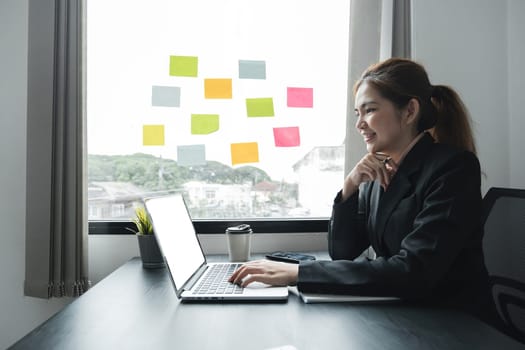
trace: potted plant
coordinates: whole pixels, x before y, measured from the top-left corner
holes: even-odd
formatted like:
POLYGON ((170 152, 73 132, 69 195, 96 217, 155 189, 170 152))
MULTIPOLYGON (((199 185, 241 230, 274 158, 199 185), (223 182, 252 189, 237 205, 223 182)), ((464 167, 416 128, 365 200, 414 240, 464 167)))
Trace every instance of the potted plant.
POLYGON ((165 266, 165 263, 154 235, 153 226, 149 216, 145 208, 140 206, 135 208, 135 216, 132 220, 136 227, 136 231, 130 228, 127 229, 137 234, 139 248, 143 267, 146 268, 160 268, 165 266))

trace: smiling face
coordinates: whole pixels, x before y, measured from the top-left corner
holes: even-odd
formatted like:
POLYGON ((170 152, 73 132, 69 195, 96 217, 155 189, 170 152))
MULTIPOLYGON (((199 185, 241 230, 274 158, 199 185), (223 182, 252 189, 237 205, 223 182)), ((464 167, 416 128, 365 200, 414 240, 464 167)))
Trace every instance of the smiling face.
POLYGON ((368 152, 373 153, 381 152, 387 154, 395 159, 399 156, 410 143, 417 134, 414 121, 418 111, 413 110, 415 99, 411 100, 405 108, 400 109, 393 103, 389 100, 381 96, 377 89, 376 89, 364 81, 356 92, 355 101, 355 111, 357 118, 356 127, 363 137, 367 147, 368 152))

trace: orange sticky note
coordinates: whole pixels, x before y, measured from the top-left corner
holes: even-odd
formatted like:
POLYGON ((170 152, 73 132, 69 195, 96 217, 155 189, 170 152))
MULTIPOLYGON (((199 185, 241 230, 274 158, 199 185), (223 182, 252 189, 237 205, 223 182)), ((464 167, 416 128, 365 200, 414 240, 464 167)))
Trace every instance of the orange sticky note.
POLYGON ((143 125, 143 146, 162 146, 165 144, 165 140, 164 125, 143 125))
POLYGON ((232 79, 204 79, 204 83, 205 97, 207 99, 232 99, 232 79))
POLYGON ((256 142, 251 142, 247 143, 231 143, 231 151, 232 165, 244 163, 255 163, 259 162, 258 143, 256 142))

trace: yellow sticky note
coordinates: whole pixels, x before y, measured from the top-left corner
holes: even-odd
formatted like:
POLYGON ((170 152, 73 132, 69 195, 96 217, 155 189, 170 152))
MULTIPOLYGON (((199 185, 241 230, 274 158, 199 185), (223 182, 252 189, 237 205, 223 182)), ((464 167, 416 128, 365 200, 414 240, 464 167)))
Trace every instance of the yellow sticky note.
POLYGON ((209 134, 219 130, 219 115, 211 114, 191 114, 191 134, 209 134))
POLYGON ((197 77, 198 73, 198 57, 194 56, 170 56, 169 76, 174 76, 197 77))
POLYGON ((205 97, 207 99, 232 99, 232 79, 204 79, 204 83, 205 97))
POLYGON ((232 165, 244 163, 254 163, 259 162, 258 143, 256 142, 251 142, 247 143, 231 143, 231 151, 232 165))
POLYGON ((274 107, 272 98, 247 98, 246 103, 247 113, 248 117, 274 117, 274 107))
POLYGON ((143 146, 162 146, 165 144, 164 125, 143 125, 143 146))

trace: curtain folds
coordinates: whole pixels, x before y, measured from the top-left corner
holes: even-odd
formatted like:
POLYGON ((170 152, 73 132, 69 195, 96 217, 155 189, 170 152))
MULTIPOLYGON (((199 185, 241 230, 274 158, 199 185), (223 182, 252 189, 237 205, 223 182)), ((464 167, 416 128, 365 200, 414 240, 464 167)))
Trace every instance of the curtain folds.
POLYGON ((83 61, 83 0, 29 0, 28 88, 27 133, 27 182, 26 205, 26 269, 24 287, 24 295, 43 298, 82 295, 89 287, 87 260, 86 163, 86 123, 83 105, 84 78, 83 61))

